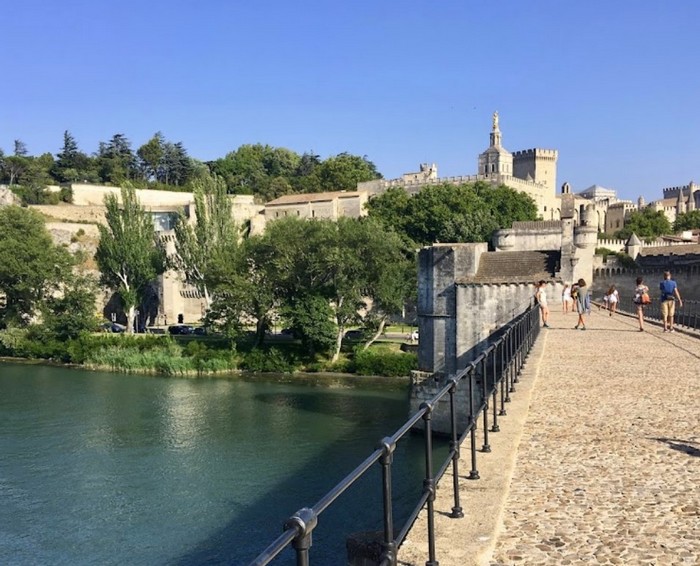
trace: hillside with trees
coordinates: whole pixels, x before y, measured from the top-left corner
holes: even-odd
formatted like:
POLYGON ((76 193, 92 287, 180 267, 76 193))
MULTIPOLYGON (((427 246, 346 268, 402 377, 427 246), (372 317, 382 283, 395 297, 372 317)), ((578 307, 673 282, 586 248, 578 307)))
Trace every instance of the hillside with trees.
POLYGON ((374 164, 365 156, 360 157, 345 152, 323 159, 312 152, 300 154, 288 149, 259 144, 246 144, 220 158, 205 163, 190 156, 183 143, 168 140, 162 132, 157 132, 140 147, 134 148, 130 140, 122 133, 114 134, 109 140, 100 142, 95 151, 88 153, 80 149, 78 142, 69 131, 64 131, 61 146, 55 155, 48 153, 36 156, 30 155, 26 143, 15 139, 12 155, 7 155, 0 148, 0 184, 7 184, 27 204, 54 204, 60 200, 70 201, 69 193, 49 194, 44 189, 49 185, 64 185, 76 182, 159 190, 192 191, 196 184, 212 174, 219 176, 223 181, 228 194, 253 194, 259 202, 265 202, 286 194, 354 189, 358 182, 381 178, 374 164))

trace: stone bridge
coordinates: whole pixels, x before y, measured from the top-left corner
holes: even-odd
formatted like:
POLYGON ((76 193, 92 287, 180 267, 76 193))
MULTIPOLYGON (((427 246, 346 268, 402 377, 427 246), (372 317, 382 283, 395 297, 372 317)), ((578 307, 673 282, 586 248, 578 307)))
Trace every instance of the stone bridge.
MULTIPOLYGON (((435 501, 437 534, 436 557, 441 566, 571 565, 580 564, 675 565, 700 564, 700 333, 679 330, 665 334, 659 326, 647 320, 644 332, 639 332, 635 317, 595 310, 588 318, 586 332, 574 330, 576 314, 562 314, 557 305, 552 305, 551 329, 543 329, 530 356, 498 433, 490 434, 491 452, 479 454, 480 480, 462 482, 461 497, 465 518, 451 519, 451 477, 444 476, 435 501)), ((428 557, 425 515, 419 517, 400 550, 398 565, 425 565, 428 557)), ((462 450, 461 470, 469 470, 469 450, 462 450)))

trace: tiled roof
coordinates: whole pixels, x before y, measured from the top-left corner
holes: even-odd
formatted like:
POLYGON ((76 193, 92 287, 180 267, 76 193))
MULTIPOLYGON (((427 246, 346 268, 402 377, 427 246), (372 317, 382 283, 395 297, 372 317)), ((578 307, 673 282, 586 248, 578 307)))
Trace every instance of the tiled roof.
POLYGON ((512 223, 512 229, 517 230, 527 230, 550 229, 561 229, 561 225, 562 225, 560 220, 550 220, 548 221, 521 221, 512 223))
POLYGON ((490 283, 531 282, 553 279, 562 254, 558 251, 511 251, 507 252, 490 252, 481 255, 477 274, 473 277, 461 279, 458 283, 490 283))
POLYGON ((313 202, 331 201, 337 198, 355 198, 361 196, 365 191, 334 191, 336 192, 305 193, 285 195, 266 203, 266 206, 301 204, 313 202))
POLYGON ((700 255, 700 244, 689 244, 685 245, 674 245, 655 247, 642 248, 639 255, 646 256, 672 255, 676 256, 692 254, 696 254, 700 255))

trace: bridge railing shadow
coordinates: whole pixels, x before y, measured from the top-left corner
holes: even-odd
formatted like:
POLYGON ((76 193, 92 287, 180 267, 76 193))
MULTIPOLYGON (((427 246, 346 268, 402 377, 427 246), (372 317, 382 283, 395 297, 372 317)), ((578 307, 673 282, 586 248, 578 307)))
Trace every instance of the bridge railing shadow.
MULTIPOLYGON (((382 497, 382 529, 366 547, 360 544, 357 553, 366 551, 372 554, 372 563, 384 565, 396 565, 398 548, 404 540, 421 511, 426 510, 429 564, 437 564, 435 545, 436 536, 434 504, 437 482, 451 471, 453 504, 450 516, 456 520, 465 516, 460 500, 460 481, 479 479, 477 451, 490 452, 489 433, 499 431, 498 417, 506 415, 506 406, 515 390, 521 370, 540 330, 539 309, 532 305, 508 324, 495 341, 463 370, 446 380, 445 385, 393 434, 382 439, 376 449, 351 472, 311 507, 302 507, 284 522, 283 532, 258 555, 250 566, 263 566, 268 564, 290 547, 294 549, 297 566, 308 566, 312 553, 312 535, 319 523, 321 515, 355 484, 379 467, 382 497), (413 509, 399 526, 395 524, 394 513, 395 495, 392 483, 394 456, 398 443, 405 440, 411 431, 420 425, 423 430, 425 465, 421 494, 413 509), (451 431, 447 456, 435 472, 432 419, 433 412, 439 402, 449 403, 451 431), (468 419, 464 431, 458 432, 457 392, 466 393, 468 419), (466 477, 459 472, 460 451, 469 439, 470 469, 466 477), (483 438, 477 440, 477 423, 483 421, 482 432, 483 438)), ((366 564, 365 556, 354 557, 366 564)))

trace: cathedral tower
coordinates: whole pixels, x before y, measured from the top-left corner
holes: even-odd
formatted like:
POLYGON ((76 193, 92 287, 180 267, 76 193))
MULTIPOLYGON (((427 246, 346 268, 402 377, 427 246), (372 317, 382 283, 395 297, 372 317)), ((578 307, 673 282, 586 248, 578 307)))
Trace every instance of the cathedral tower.
POLYGON ((478 157, 478 175, 483 175, 487 177, 502 175, 513 176, 513 155, 502 146, 501 132, 499 126, 499 119, 498 112, 494 112, 493 119, 492 130, 490 134, 490 147, 478 157))

